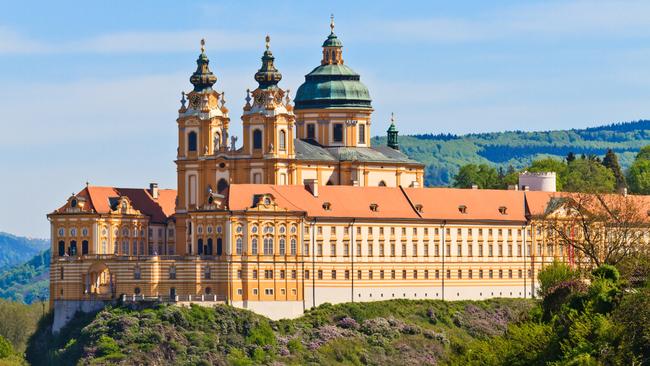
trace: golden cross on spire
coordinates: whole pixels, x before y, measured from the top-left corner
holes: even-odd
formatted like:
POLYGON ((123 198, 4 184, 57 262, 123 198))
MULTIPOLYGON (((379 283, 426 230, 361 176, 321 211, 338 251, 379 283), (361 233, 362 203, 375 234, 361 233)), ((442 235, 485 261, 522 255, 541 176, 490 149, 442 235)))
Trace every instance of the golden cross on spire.
POLYGON ((265 40, 265 44, 266 50, 269 50, 270 46, 270 37, 267 33, 265 40))
POLYGON ((200 43, 201 47, 200 48, 202 53, 204 53, 205 49, 205 39, 201 39, 200 43))
POLYGON ((331 14, 330 19, 330 24, 331 32, 333 33, 335 25, 334 20, 334 16, 335 15, 331 14))

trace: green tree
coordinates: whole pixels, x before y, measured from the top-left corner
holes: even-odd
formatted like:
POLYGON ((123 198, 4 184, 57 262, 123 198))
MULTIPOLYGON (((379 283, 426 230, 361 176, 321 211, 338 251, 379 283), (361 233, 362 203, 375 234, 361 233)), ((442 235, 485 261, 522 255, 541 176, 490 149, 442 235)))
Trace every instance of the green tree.
POLYGON ((13 347, 11 343, 5 338, 1 336, 0 337, 0 359, 5 358, 6 358, 14 353, 13 347))
POLYGON ((640 149, 635 159, 636 160, 650 160, 650 145, 649 145, 640 149))
POLYGON ((627 188, 627 183, 625 177, 621 168, 619 164, 618 158, 612 149, 608 149, 608 150, 602 162, 603 166, 611 170, 616 180, 616 189, 627 188))
POLYGON ((641 149, 637 155, 634 162, 628 172, 628 181, 630 189, 633 193, 642 194, 650 194, 650 145, 641 149))
POLYGON ((573 152, 569 152, 566 158, 566 162, 569 163, 570 163, 576 159, 576 157, 574 153, 573 152))
POLYGON ((605 167, 596 160, 592 159, 577 159, 568 165, 569 172, 566 177, 566 182, 564 183, 563 190, 571 192, 610 192, 614 191, 616 181, 613 172, 605 167))
POLYGON ((530 172, 556 172, 556 189, 560 191, 564 190, 564 186, 566 181, 566 177, 568 172, 568 168, 567 164, 560 160, 555 159, 551 158, 542 159, 533 161, 531 165, 526 169, 530 172))
POLYGON ((453 186, 459 188, 469 188, 476 184, 479 188, 486 189, 493 189, 502 188, 502 184, 498 174, 497 169, 486 164, 468 164, 461 167, 458 173, 454 177, 454 181, 453 186))
POLYGON ((541 297, 546 296, 551 289, 557 285, 563 282, 579 278, 579 273, 568 265, 555 259, 552 264, 546 266, 541 270, 539 271, 538 278, 540 285, 538 292, 541 297))

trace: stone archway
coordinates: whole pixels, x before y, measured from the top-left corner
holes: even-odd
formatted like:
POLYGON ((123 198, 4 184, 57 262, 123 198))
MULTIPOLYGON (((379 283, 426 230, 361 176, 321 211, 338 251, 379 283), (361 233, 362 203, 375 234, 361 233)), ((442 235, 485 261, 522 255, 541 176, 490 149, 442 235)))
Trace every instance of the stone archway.
POLYGON ((94 297, 105 298, 114 298, 116 286, 115 285, 114 275, 110 271, 108 267, 105 263, 98 262, 94 264, 89 268, 85 278, 86 293, 94 297))

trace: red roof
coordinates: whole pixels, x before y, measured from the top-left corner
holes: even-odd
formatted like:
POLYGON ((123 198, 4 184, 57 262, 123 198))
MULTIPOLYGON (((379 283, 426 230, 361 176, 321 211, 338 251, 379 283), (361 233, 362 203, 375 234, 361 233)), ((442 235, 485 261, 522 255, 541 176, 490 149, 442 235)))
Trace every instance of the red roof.
MULTIPOLYGON (((163 223, 174 214, 175 209, 176 191, 171 189, 159 189, 158 198, 154 199, 150 194, 148 189, 132 188, 124 188, 93 186, 87 186, 75 196, 86 198, 86 203, 84 207, 84 211, 92 210, 97 213, 104 214, 111 212, 111 208, 110 199, 124 196, 128 197, 134 208, 146 215, 151 217, 152 222, 159 223, 163 223)), ((57 211, 62 211, 65 205, 57 211)))

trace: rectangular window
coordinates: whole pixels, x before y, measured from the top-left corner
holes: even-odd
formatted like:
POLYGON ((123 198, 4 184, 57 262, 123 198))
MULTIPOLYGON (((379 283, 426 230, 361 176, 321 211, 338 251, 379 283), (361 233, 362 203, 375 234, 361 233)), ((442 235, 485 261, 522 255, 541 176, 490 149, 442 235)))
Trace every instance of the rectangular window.
POLYGON ((488 272, 488 276, 491 280, 493 277, 493 270, 490 269, 488 272))
POLYGON ((322 270, 318 270, 318 279, 321 280, 323 279, 323 272, 322 270))
POLYGON ((416 279, 418 278, 418 272, 417 270, 413 270, 413 278, 416 279))
POLYGON ((368 256, 371 257, 374 255, 373 252, 373 243, 369 242, 371 243, 368 243, 368 256))
POLYGON ((407 272, 408 271, 404 270, 402 272, 402 279, 406 279, 407 277, 407 272))
POLYGON ((365 144, 365 124, 358 124, 358 143, 361 144, 365 144))
POLYGON ((462 279, 462 270, 459 269, 457 275, 458 275, 458 279, 462 279))
POLYGON ((330 255, 332 256, 336 256, 336 244, 334 243, 330 243, 330 255))
POLYGON ((344 278, 347 280, 351 279, 350 278, 350 272, 349 270, 345 270, 344 273, 344 278))
POLYGON ((462 244, 460 243, 458 243, 457 248, 457 256, 460 257, 462 256, 462 244))
POLYGON ((373 278, 373 271, 371 270, 370 269, 368 273, 368 277, 371 281, 373 278))
POLYGON ((316 138, 315 134, 316 136, 315 130, 316 132, 315 125, 316 124, 311 123, 309 124, 307 124, 307 138, 310 139, 314 139, 316 138))
POLYGON ((362 279, 362 272, 363 271, 359 270, 357 272, 357 279, 360 280, 362 279))
POLYGON ((237 270, 237 279, 242 279, 242 270, 237 270))
POLYGON ((412 251, 412 256, 417 256, 418 254, 418 248, 417 244, 414 243, 412 246, 413 252, 412 251))
POLYGON ((336 142, 343 142, 343 124, 339 123, 335 123, 333 126, 333 141, 336 142))
POLYGON ((331 279, 334 279, 332 280, 336 279, 336 270, 332 270, 331 273, 331 279))
POLYGON ((425 242, 424 247, 424 256, 429 256, 429 244, 426 244, 425 242))
POLYGON ((397 255, 396 254, 396 251, 395 244, 393 243, 391 243, 391 251, 390 255, 393 256, 397 255))
POLYGON ((435 272, 435 278, 438 279, 440 278, 440 273, 438 269, 436 269, 435 272))
POLYGON ((483 271, 481 268, 479 271, 479 279, 482 279, 483 277, 483 271))
POLYGON ((424 270, 424 279, 429 279, 429 272, 428 270, 424 270))
POLYGON ((285 279, 285 270, 280 270, 280 279, 285 279))
POLYGON ((449 279, 451 278, 451 270, 447 270, 446 273, 446 278, 449 279))
POLYGON ((317 256, 323 256, 323 244, 322 242, 318 242, 317 247, 317 256))
POLYGON ((252 274, 253 278, 253 279, 257 279, 258 278, 258 274, 257 270, 253 270, 252 274))
POLYGON ((384 270, 380 270, 380 279, 381 279, 383 280, 385 276, 384 270))
POLYGON ((356 254, 357 256, 361 256, 362 255, 361 250, 361 245, 359 242, 356 246, 356 254))
POLYGON ((304 274, 304 278, 307 280, 311 279, 310 278, 310 274, 309 270, 305 270, 304 274))
POLYGON ((292 270, 291 273, 291 279, 296 279, 297 277, 297 272, 296 270, 292 270))
POLYGON ((396 274, 395 270, 391 270, 391 279, 395 279, 396 278, 396 274))
POLYGON ((272 288, 269 288, 265 289, 265 295, 273 295, 274 291, 272 288))
POLYGON ((402 257, 405 257, 407 254, 407 247, 405 243, 403 243, 401 247, 403 248, 401 248, 402 254, 401 252, 402 257))
POLYGON ((473 246, 472 244, 468 244, 468 253, 467 253, 469 257, 473 256, 473 246))
POLYGON ((468 278, 471 279, 473 278, 473 272, 470 268, 468 271, 468 278))

